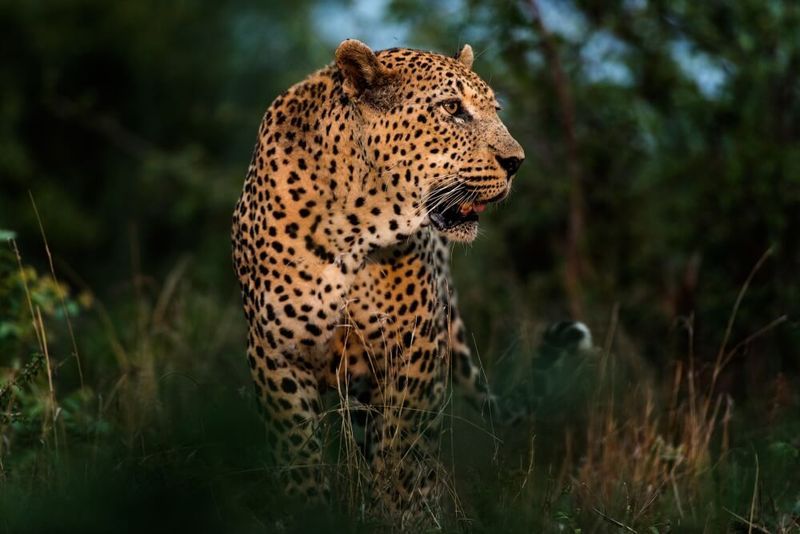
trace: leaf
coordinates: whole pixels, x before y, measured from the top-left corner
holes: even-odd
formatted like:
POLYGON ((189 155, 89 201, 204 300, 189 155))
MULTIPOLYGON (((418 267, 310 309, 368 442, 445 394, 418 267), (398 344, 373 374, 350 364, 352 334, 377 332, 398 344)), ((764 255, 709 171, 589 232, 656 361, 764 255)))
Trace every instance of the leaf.
POLYGON ((20 337, 22 330, 19 325, 11 322, 0 322, 0 339, 12 337, 16 338, 20 337))
POLYGON ((17 234, 13 231, 9 230, 0 229, 0 241, 10 241, 16 239, 17 234))

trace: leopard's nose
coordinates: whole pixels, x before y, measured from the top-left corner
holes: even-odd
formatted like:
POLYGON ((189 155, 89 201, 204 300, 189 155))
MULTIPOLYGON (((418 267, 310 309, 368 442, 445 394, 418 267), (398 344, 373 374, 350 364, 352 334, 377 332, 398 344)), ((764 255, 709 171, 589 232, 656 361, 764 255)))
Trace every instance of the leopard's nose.
POLYGON ((521 165, 524 160, 523 158, 513 157, 504 157, 496 156, 496 159, 501 167, 507 172, 507 178, 511 178, 517 171, 521 165))

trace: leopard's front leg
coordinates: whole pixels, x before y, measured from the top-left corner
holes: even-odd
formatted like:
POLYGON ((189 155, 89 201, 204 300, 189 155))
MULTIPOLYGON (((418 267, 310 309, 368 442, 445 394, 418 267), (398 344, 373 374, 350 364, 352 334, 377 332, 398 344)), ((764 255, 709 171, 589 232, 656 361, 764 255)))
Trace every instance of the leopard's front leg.
POLYGON ((318 382, 312 371, 297 363, 297 353, 275 351, 269 347, 269 343, 255 329, 251 329, 248 346, 248 358, 259 402, 264 411, 273 457, 285 486, 287 494, 315 498, 327 499, 329 491, 327 478, 322 471, 322 445, 318 430, 321 408, 318 382))
POLYGON ((371 428, 372 448, 370 452, 373 475, 373 484, 377 505, 389 516, 401 521, 403 528, 435 523, 439 516, 444 484, 438 458, 439 446, 439 433, 446 403, 446 361, 443 356, 441 343, 425 339, 420 339, 394 357, 384 383, 377 385, 373 395, 376 400, 374 406, 378 414, 371 428))
POLYGON ((293 259, 273 269, 262 269, 259 263, 251 269, 243 262, 243 268, 239 271, 245 314, 249 322, 248 359, 258 398, 265 412, 269 435, 274 446, 273 453, 288 494, 312 498, 327 498, 329 483, 323 471, 322 445, 318 430, 321 415, 320 382, 321 370, 325 367, 328 342, 340 320, 342 300, 351 278, 339 265, 293 259))

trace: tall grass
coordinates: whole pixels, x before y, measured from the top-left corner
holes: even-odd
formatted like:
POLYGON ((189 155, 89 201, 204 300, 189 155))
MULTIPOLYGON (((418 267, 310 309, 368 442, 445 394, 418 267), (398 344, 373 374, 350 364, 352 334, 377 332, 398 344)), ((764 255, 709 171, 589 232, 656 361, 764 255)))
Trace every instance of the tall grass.
MULTIPOLYGON (((112 527, 135 530, 153 527, 237 531, 313 530, 321 528, 356 531, 392 528, 367 515, 371 481, 350 421, 347 395, 331 397, 323 423, 337 498, 329 511, 283 497, 253 397, 243 356, 244 327, 235 290, 216 292, 193 281, 191 260, 181 261, 159 282, 144 275, 134 261, 133 276, 108 308, 73 279, 81 295, 73 295, 58 278, 52 260, 45 276, 35 273, 12 244, 1 282, 10 310, 1 321, 15 324, 15 336, 2 338, 0 377, 0 530, 102 531, 112 527)), ((445 512, 430 511, 444 530, 563 532, 800 532, 800 442, 797 395, 777 376, 770 399, 739 406, 718 385, 727 365, 751 341, 787 319, 779 318, 737 343, 729 326, 717 355, 694 355, 692 320, 685 321, 685 351, 654 370, 644 363, 612 312, 608 325, 595 329, 605 341, 593 354, 563 358, 547 370, 534 370, 530 345, 520 344, 506 362, 489 358, 487 368, 496 378, 513 358, 516 381, 496 393, 519 393, 535 399, 532 418, 507 429, 462 405, 456 392, 444 409, 438 461, 443 481, 445 512)), ((732 306, 731 326, 758 267, 732 306)), ((539 331, 543 321, 533 316, 519 320, 539 331)))

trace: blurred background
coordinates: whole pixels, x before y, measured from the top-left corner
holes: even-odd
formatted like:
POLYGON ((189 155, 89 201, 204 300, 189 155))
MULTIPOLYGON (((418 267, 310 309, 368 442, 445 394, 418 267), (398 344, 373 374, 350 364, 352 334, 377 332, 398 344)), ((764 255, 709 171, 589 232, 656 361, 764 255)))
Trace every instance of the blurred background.
MULTIPOLYGON (((457 466, 454 528, 610 531, 621 529, 796 532, 800 525, 800 92, 800 5, 792 0, 683 1, 639 0, 416 1, 398 0, 199 1, 0 0, 0 529, 103 530, 123 517, 132 531, 152 524, 255 531, 314 526, 284 522, 275 512, 276 497, 244 359, 244 322, 230 262, 229 227, 262 114, 276 94, 331 61, 338 42, 355 37, 375 48, 412 47, 452 54, 467 42, 476 50, 475 70, 499 93, 502 117, 528 156, 509 200, 482 219, 482 235, 472 246, 455 248, 453 262, 461 307, 486 371, 500 393, 527 387, 539 409, 533 421, 504 431, 455 402, 453 451, 461 437, 479 445, 447 456, 457 466), (537 344, 546 323, 578 317, 590 325, 603 352, 590 361, 565 361, 548 370, 536 368, 537 344)), ((345 505, 318 520, 345 529, 367 529, 345 505)))

